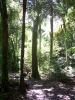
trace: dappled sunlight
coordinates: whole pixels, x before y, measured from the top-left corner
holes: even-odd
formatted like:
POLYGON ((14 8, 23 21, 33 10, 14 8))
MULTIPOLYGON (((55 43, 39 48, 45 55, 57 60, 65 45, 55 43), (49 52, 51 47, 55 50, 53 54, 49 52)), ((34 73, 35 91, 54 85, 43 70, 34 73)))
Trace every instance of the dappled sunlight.
POLYGON ((63 95, 60 94, 56 96, 60 98, 58 99, 67 100, 71 100, 71 98, 67 95, 63 95))
POLYGON ((19 81, 20 79, 20 74, 18 73, 9 73, 9 75, 10 79, 19 81))
POLYGON ((59 84, 59 88, 66 90, 70 88, 71 87, 66 87, 65 84, 61 83, 59 84))
MULTIPOLYGON (((20 98, 17 100, 75 100, 75 87, 73 83, 73 82, 69 84, 63 83, 64 82, 55 81, 51 81, 47 79, 41 79, 39 80, 31 78, 24 78, 24 81, 29 84, 29 87, 26 91, 26 95, 24 92, 23 96, 19 91, 19 88, 18 87, 20 78, 20 74, 16 73, 9 73, 10 81, 10 87, 12 88, 11 90, 13 91, 11 95, 16 95, 14 96, 13 97, 14 98, 20 98), (14 86, 14 90, 13 88, 14 86)), ((9 96, 11 99, 12 97, 9 96)), ((73 78, 75 79, 74 76, 73 78)))
POLYGON ((75 85, 71 91, 75 92, 75 85))
POLYGON ((54 90, 54 88, 52 87, 48 89, 46 88, 42 90, 44 90, 49 92, 54 90))
POLYGON ((43 100, 45 97, 44 91, 40 89, 34 89, 29 91, 28 90, 27 97, 31 100, 35 100, 33 99, 39 100, 43 100))
POLYGON ((36 84, 32 87, 37 88, 37 87, 40 88, 44 85, 40 85, 36 84))
POLYGON ((64 86, 64 84, 60 83, 59 86, 61 88, 65 87, 64 86))
POLYGON ((49 93, 49 92, 53 91, 53 88, 49 88, 51 89, 34 89, 27 92, 27 97, 31 100, 35 100, 33 99, 40 100, 48 99, 47 96, 48 94, 48 97, 51 97, 55 95, 53 93, 49 93), (48 93, 47 94, 47 92, 48 92, 48 93))
MULTIPOLYGON (((23 100, 23 99, 30 100, 75 100, 75 87, 72 83, 70 84, 66 84, 62 82, 55 81, 51 81, 46 79, 36 80, 38 79, 32 79, 24 78, 24 81, 29 84, 29 89, 27 89, 27 94, 25 95, 26 94, 22 95, 19 95, 19 97, 23 100)), ((20 83, 15 83, 14 83, 15 79, 17 82, 19 82, 20 78, 20 74, 16 73, 9 73, 10 79, 14 80, 10 82, 13 82, 14 84, 16 89, 17 84, 18 84, 20 83)), ((72 77, 72 81, 74 79, 75 81, 74 77, 72 77)), ((14 85, 12 84, 11 84, 12 86, 14 85)))
POLYGON ((56 99, 61 100, 73 100, 71 99, 75 98, 74 93, 75 95, 75 90, 72 94, 70 88, 68 93, 68 90, 66 87, 66 92, 64 86, 63 89, 57 88, 59 89, 55 88, 52 87, 48 89, 47 88, 43 89, 31 89, 27 91, 27 96, 29 99, 30 100, 45 100, 43 99, 50 100, 58 100, 56 99))
POLYGON ((75 87, 71 87, 71 85, 68 85, 61 82, 56 82, 58 81, 51 82, 47 80, 30 80, 31 82, 30 86, 31 84, 32 87, 27 91, 27 95, 26 96, 28 100, 45 100, 43 99, 48 100, 74 100, 75 98, 75 87))

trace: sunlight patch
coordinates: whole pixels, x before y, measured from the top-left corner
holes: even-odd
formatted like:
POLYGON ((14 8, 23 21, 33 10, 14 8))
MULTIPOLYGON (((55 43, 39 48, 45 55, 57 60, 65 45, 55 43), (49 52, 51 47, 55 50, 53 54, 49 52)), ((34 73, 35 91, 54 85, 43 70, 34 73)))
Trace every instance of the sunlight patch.
POLYGON ((42 90, 52 91, 55 89, 52 87, 48 89, 44 89, 42 90))
POLYGON ((40 89, 36 90, 38 89, 34 89, 29 91, 27 91, 33 94, 40 94, 38 95, 43 94, 44 91, 40 89))
POLYGON ((72 91, 75 92, 75 88, 74 86, 72 91))
POLYGON ((63 86, 65 85, 61 83, 60 82, 59 87, 62 88, 67 89, 63 86))
POLYGON ((50 97, 54 96, 54 94, 52 93, 48 93, 46 94, 50 97))
POLYGON ((51 100, 49 99, 47 98, 49 97, 50 98, 54 96, 54 94, 53 93, 49 93, 55 89, 53 87, 49 89, 34 89, 27 92, 27 97, 31 99, 29 100, 51 100), (47 94, 47 92, 48 92, 48 93, 47 94))
POLYGON ((38 89, 35 89, 28 91, 27 96, 28 97, 33 100, 35 99, 36 100, 43 100, 45 97, 46 96, 43 90, 40 89, 36 90, 38 89))
POLYGON ((56 96, 63 100, 71 100, 71 98, 67 95, 63 95, 59 94, 56 96))
POLYGON ((74 94, 68 94, 72 97, 74 97, 74 94))
POLYGON ((35 88, 40 87, 44 86, 43 85, 35 84, 33 87, 35 88))

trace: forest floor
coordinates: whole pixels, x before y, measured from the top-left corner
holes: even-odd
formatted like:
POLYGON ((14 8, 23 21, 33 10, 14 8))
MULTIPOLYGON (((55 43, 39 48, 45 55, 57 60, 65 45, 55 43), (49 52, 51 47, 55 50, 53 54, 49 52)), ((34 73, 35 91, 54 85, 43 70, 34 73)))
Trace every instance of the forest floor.
MULTIPOLYGON (((10 93, 4 94, 4 96, 2 97, 1 98, 0 100, 75 100, 75 78, 74 76, 69 78, 73 79, 72 80, 72 82, 68 84, 56 81, 50 82, 47 78, 39 80, 30 79, 26 79, 25 77, 25 82, 29 83, 29 89, 27 89, 27 93, 25 94, 21 94, 19 91, 19 89, 17 85, 15 85, 12 89, 10 93), (3 97, 4 99, 2 99, 3 97)), ((12 77, 14 76, 14 78, 16 74, 10 74, 11 78, 12 77)), ((19 80, 18 73, 17 75, 17 80, 19 80)))
POLYGON ((30 87, 30 88, 27 92, 27 96, 26 94, 27 98, 26 100, 75 100, 75 85, 69 84, 70 85, 66 84, 63 84, 65 83, 55 81, 51 82, 48 80, 34 80, 36 81, 32 80, 34 81, 30 80, 30 84, 31 82, 30 87))

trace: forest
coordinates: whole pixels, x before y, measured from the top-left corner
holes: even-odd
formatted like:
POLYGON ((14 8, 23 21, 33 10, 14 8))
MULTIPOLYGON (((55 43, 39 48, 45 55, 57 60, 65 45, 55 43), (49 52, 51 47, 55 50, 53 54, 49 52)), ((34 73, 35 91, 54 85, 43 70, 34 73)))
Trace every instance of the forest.
POLYGON ((75 16, 75 0, 0 0, 0 100, 75 100, 75 16))

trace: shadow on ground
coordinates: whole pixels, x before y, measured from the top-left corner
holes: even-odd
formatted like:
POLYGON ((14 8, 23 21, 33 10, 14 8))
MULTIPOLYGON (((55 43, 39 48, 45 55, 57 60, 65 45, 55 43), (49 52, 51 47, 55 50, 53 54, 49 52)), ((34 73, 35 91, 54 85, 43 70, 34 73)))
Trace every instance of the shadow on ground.
POLYGON ((68 85, 60 82, 56 82, 58 81, 51 82, 47 80, 29 80, 30 88, 27 92, 26 98, 27 96, 26 100, 75 100, 75 86, 73 85, 72 84, 72 83, 68 85))
POLYGON ((19 84, 20 76, 19 74, 15 74, 11 73, 9 74, 10 78, 14 81, 11 81, 11 83, 17 81, 18 83, 13 85, 14 84, 10 84, 13 86, 10 87, 11 89, 10 93, 2 94, 0 96, 0 100, 75 100, 75 77, 73 77, 69 78, 73 81, 66 83, 56 81, 52 81, 52 82, 49 80, 43 80, 45 79, 41 80, 37 80, 25 78, 25 82, 29 83, 29 89, 28 89, 26 94, 22 94, 20 93, 18 84, 19 84))

